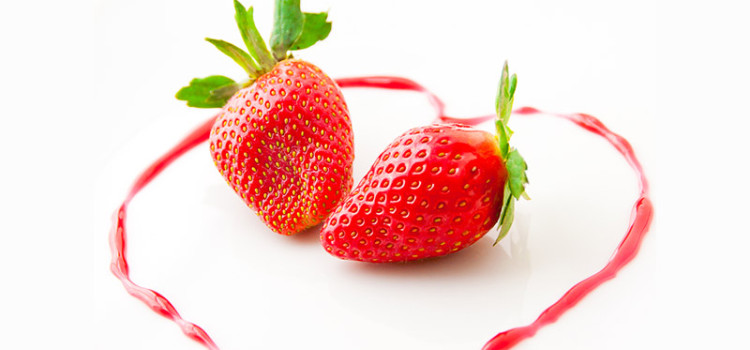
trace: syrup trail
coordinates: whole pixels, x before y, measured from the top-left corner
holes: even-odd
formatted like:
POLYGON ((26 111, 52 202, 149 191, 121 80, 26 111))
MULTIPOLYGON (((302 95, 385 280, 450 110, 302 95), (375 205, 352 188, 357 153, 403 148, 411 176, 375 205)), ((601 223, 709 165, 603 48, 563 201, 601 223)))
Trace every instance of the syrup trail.
POLYGON ((122 283, 127 292, 144 303, 157 313, 174 321, 186 335, 202 344, 207 348, 213 350, 219 349, 207 333, 199 326, 183 319, 171 302, 159 293, 136 284, 130 279, 126 251, 127 244, 125 227, 128 206, 133 197, 171 163, 183 154, 197 145, 207 140, 215 117, 205 122, 165 154, 158 159, 142 173, 132 186, 127 196, 115 214, 114 219, 115 224, 111 230, 109 238, 112 258, 110 267, 112 272, 122 283))
POLYGON ((542 327, 558 320, 560 316, 570 309, 601 284, 615 277, 622 268, 636 256, 653 216, 653 206, 649 196, 649 186, 641 165, 636 157, 631 145, 626 139, 608 129, 603 123, 593 116, 585 114, 559 114, 545 113, 530 107, 523 107, 513 112, 522 115, 539 114, 543 113, 567 119, 585 129, 606 139, 627 161, 638 177, 640 188, 639 196, 632 208, 629 227, 625 236, 618 246, 613 255, 602 269, 573 286, 557 301, 542 312, 535 321, 526 326, 514 328, 500 333, 495 336, 484 345, 483 350, 498 350, 509 349, 521 341, 531 337, 542 327))
MULTIPOLYGON (((484 344, 483 350, 502 350, 511 348, 521 341, 533 336, 541 327, 554 322, 598 286, 616 276, 617 272, 636 256, 653 216, 653 208, 649 195, 648 183, 642 168, 631 146, 627 140, 611 131, 600 121, 594 117, 586 114, 562 114, 546 113, 531 107, 523 107, 512 112, 517 115, 546 114, 566 119, 588 131, 605 138, 627 161, 638 177, 640 188, 640 194, 632 209, 629 227, 626 234, 607 264, 599 271, 575 285, 557 301, 542 312, 538 318, 531 324, 501 332, 484 344)), ((174 321, 188 337, 195 340, 209 349, 218 349, 217 345, 202 328, 183 319, 169 300, 157 292, 136 284, 130 279, 126 253, 126 231, 125 227, 127 206, 135 195, 176 159, 197 145, 207 140, 215 117, 206 121, 145 170, 134 183, 125 199, 114 216, 114 223, 109 238, 112 258, 111 269, 115 276, 121 281, 127 292, 143 302, 157 313, 174 321)), ((404 78, 380 76, 362 77, 337 79, 336 82, 343 88, 363 87, 415 91, 425 94, 437 112, 437 121, 446 122, 457 122, 474 125, 493 119, 494 115, 483 116, 472 118, 454 118, 444 115, 444 104, 438 97, 416 82, 404 78)))

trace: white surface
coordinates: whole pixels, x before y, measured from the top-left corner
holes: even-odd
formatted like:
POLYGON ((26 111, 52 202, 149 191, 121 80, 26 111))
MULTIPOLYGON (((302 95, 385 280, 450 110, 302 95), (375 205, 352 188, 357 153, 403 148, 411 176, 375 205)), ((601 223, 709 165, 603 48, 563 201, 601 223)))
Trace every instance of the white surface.
MULTIPOLYGON (((740 2, 633 1, 617 5, 591 1, 488 2, 468 0, 459 2, 304 0, 303 10, 329 10, 334 30, 326 41, 297 55, 317 64, 334 77, 380 74, 409 76, 444 98, 450 115, 463 116, 491 113, 500 67, 506 57, 519 78, 516 103, 554 111, 591 113, 632 142, 652 182, 656 217, 639 256, 615 279, 602 286, 568 314, 517 349, 746 348, 747 275, 746 182, 745 159, 749 68, 747 7, 740 2)), ((602 142, 567 124, 546 118, 514 119, 515 141, 531 165, 531 201, 520 206, 516 228, 500 247, 491 248, 489 237, 454 257, 408 266, 370 266, 336 260, 324 254, 313 231, 291 239, 269 233, 222 182, 201 146, 180 160, 133 201, 130 218, 130 259, 134 281, 164 293, 186 318, 204 327, 223 349, 352 348, 477 349, 496 332, 527 323, 571 285, 604 264, 624 232, 636 184, 627 166, 602 142)), ((130 1, 100 1, 20 3, 0 11, 0 29, 7 52, 1 56, 4 137, 0 139, 5 164, 1 177, 0 263, 4 278, 1 303, 5 347, 23 348, 200 349, 173 325, 127 295, 108 270, 109 252, 106 239, 110 215, 138 172, 212 112, 188 108, 173 99, 174 92, 192 77, 219 74, 239 77, 242 71, 201 39, 207 35, 239 43, 230 1, 130 1)), ((432 119, 430 106, 417 94, 355 90, 344 91, 354 120, 357 177, 393 135, 432 119)), ((256 19, 265 36, 270 30, 271 1, 255 1, 256 19)))

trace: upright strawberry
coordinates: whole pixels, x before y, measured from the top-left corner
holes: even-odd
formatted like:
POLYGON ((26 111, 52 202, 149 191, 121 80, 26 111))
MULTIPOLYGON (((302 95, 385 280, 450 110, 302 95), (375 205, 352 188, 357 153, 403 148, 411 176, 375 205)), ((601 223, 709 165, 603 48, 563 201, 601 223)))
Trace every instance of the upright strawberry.
POLYGON ((507 233, 513 221, 514 201, 525 195, 526 163, 517 151, 507 144, 512 132, 508 127, 516 84, 516 76, 508 77, 507 62, 504 67, 496 103, 497 119, 496 123, 497 135, 458 124, 439 124, 412 129, 400 136, 387 147, 358 185, 326 221, 320 235, 322 245, 331 254, 343 259, 380 263, 416 260, 444 255, 467 247, 483 236, 500 220, 500 232, 495 244, 507 233))
POLYGON ((254 23, 252 6, 247 9, 235 0, 236 21, 248 50, 247 52, 225 41, 213 39, 206 39, 241 66, 249 76, 249 80, 239 83, 223 76, 212 76, 194 80, 175 95, 178 99, 187 101, 188 106, 204 108, 222 107, 210 134, 210 150, 216 166, 227 182, 244 201, 276 233, 291 235, 319 223, 337 206, 352 184, 353 140, 351 123, 347 107, 338 85, 317 67, 305 61, 291 58, 287 51, 304 49, 327 37, 332 25, 327 20, 327 13, 304 13, 300 11, 299 0, 276 0, 274 29, 270 41, 272 52, 268 50, 254 23))

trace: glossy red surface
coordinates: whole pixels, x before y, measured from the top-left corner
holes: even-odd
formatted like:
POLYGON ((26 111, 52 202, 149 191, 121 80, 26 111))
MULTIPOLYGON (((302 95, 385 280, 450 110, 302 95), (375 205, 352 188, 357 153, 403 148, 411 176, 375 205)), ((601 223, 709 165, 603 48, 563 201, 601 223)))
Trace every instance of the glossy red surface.
MULTIPOLYGON (((549 307, 531 324, 501 332, 486 343, 482 350, 496 350, 509 349, 521 341, 533 336, 542 327, 555 321, 597 287, 608 280, 614 278, 621 269, 636 256, 653 217, 653 206, 649 196, 648 182, 639 161, 628 141, 610 130, 595 117, 584 114, 558 114, 546 113, 530 107, 523 107, 514 111, 514 115, 544 114, 566 119, 588 131, 604 138, 625 158, 639 179, 640 187, 639 197, 633 206, 628 230, 609 261, 601 270, 573 286, 557 301, 549 307)), ((146 169, 135 182, 123 203, 115 214, 113 226, 110 235, 110 244, 112 257, 111 270, 122 283, 128 293, 142 301, 156 312, 174 321, 187 336, 197 341, 209 349, 218 349, 217 345, 202 328, 183 319, 172 304, 159 293, 136 284, 130 279, 126 255, 126 212, 130 200, 165 168, 184 153, 208 139, 215 116, 204 123, 146 169)), ((343 88, 362 87, 417 91, 425 93, 437 109, 438 121, 451 122, 461 121, 466 124, 476 124, 492 119, 495 115, 466 119, 451 118, 443 115, 443 103, 434 95, 418 84, 407 79, 395 77, 365 77, 340 79, 336 82, 343 88)))
POLYGON ((286 235, 294 234, 322 222, 352 187, 353 135, 348 109, 338 86, 316 66, 301 60, 286 60, 277 64, 272 71, 259 77, 254 84, 238 92, 221 111, 212 129, 209 144, 215 165, 227 182, 249 207, 274 231, 286 235))
POLYGON ((412 129, 398 137, 384 150, 354 190, 325 222, 320 235, 321 242, 326 251, 339 258, 377 263, 410 261, 445 255, 468 247, 485 235, 496 223, 499 218, 507 174, 497 142, 491 133, 459 124, 437 124, 412 129))

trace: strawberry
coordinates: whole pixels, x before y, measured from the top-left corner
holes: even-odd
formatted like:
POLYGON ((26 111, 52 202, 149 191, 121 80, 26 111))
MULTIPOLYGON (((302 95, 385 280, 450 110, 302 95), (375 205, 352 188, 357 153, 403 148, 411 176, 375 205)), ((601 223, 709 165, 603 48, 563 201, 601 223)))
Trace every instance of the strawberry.
POLYGON ((512 133, 507 124, 510 115, 516 83, 516 76, 508 77, 507 62, 504 67, 496 106, 498 117, 496 124, 498 136, 460 124, 438 124, 411 129, 397 138, 380 155, 366 175, 326 221, 320 233, 321 244, 330 254, 343 259, 380 263, 407 261, 439 256, 460 250, 474 243, 488 232, 501 218, 500 233, 495 244, 507 233, 512 223, 514 200, 525 195, 526 163, 517 151, 509 146, 508 141, 512 133))
POLYGON ((287 51, 305 48, 326 37, 332 25, 326 21, 326 13, 312 14, 300 12, 299 1, 277 0, 274 30, 271 37, 272 54, 266 47, 254 24, 252 7, 247 9, 235 0, 236 19, 248 52, 221 40, 206 39, 245 69, 249 77, 249 81, 238 83, 220 75, 195 80, 178 92, 177 97, 194 107, 222 107, 213 126, 209 140, 210 149, 215 165, 226 181, 242 199, 273 231, 285 235, 291 235, 321 222, 337 206, 352 184, 353 141, 352 128, 346 103, 337 84, 316 66, 302 60, 290 58, 287 51))

